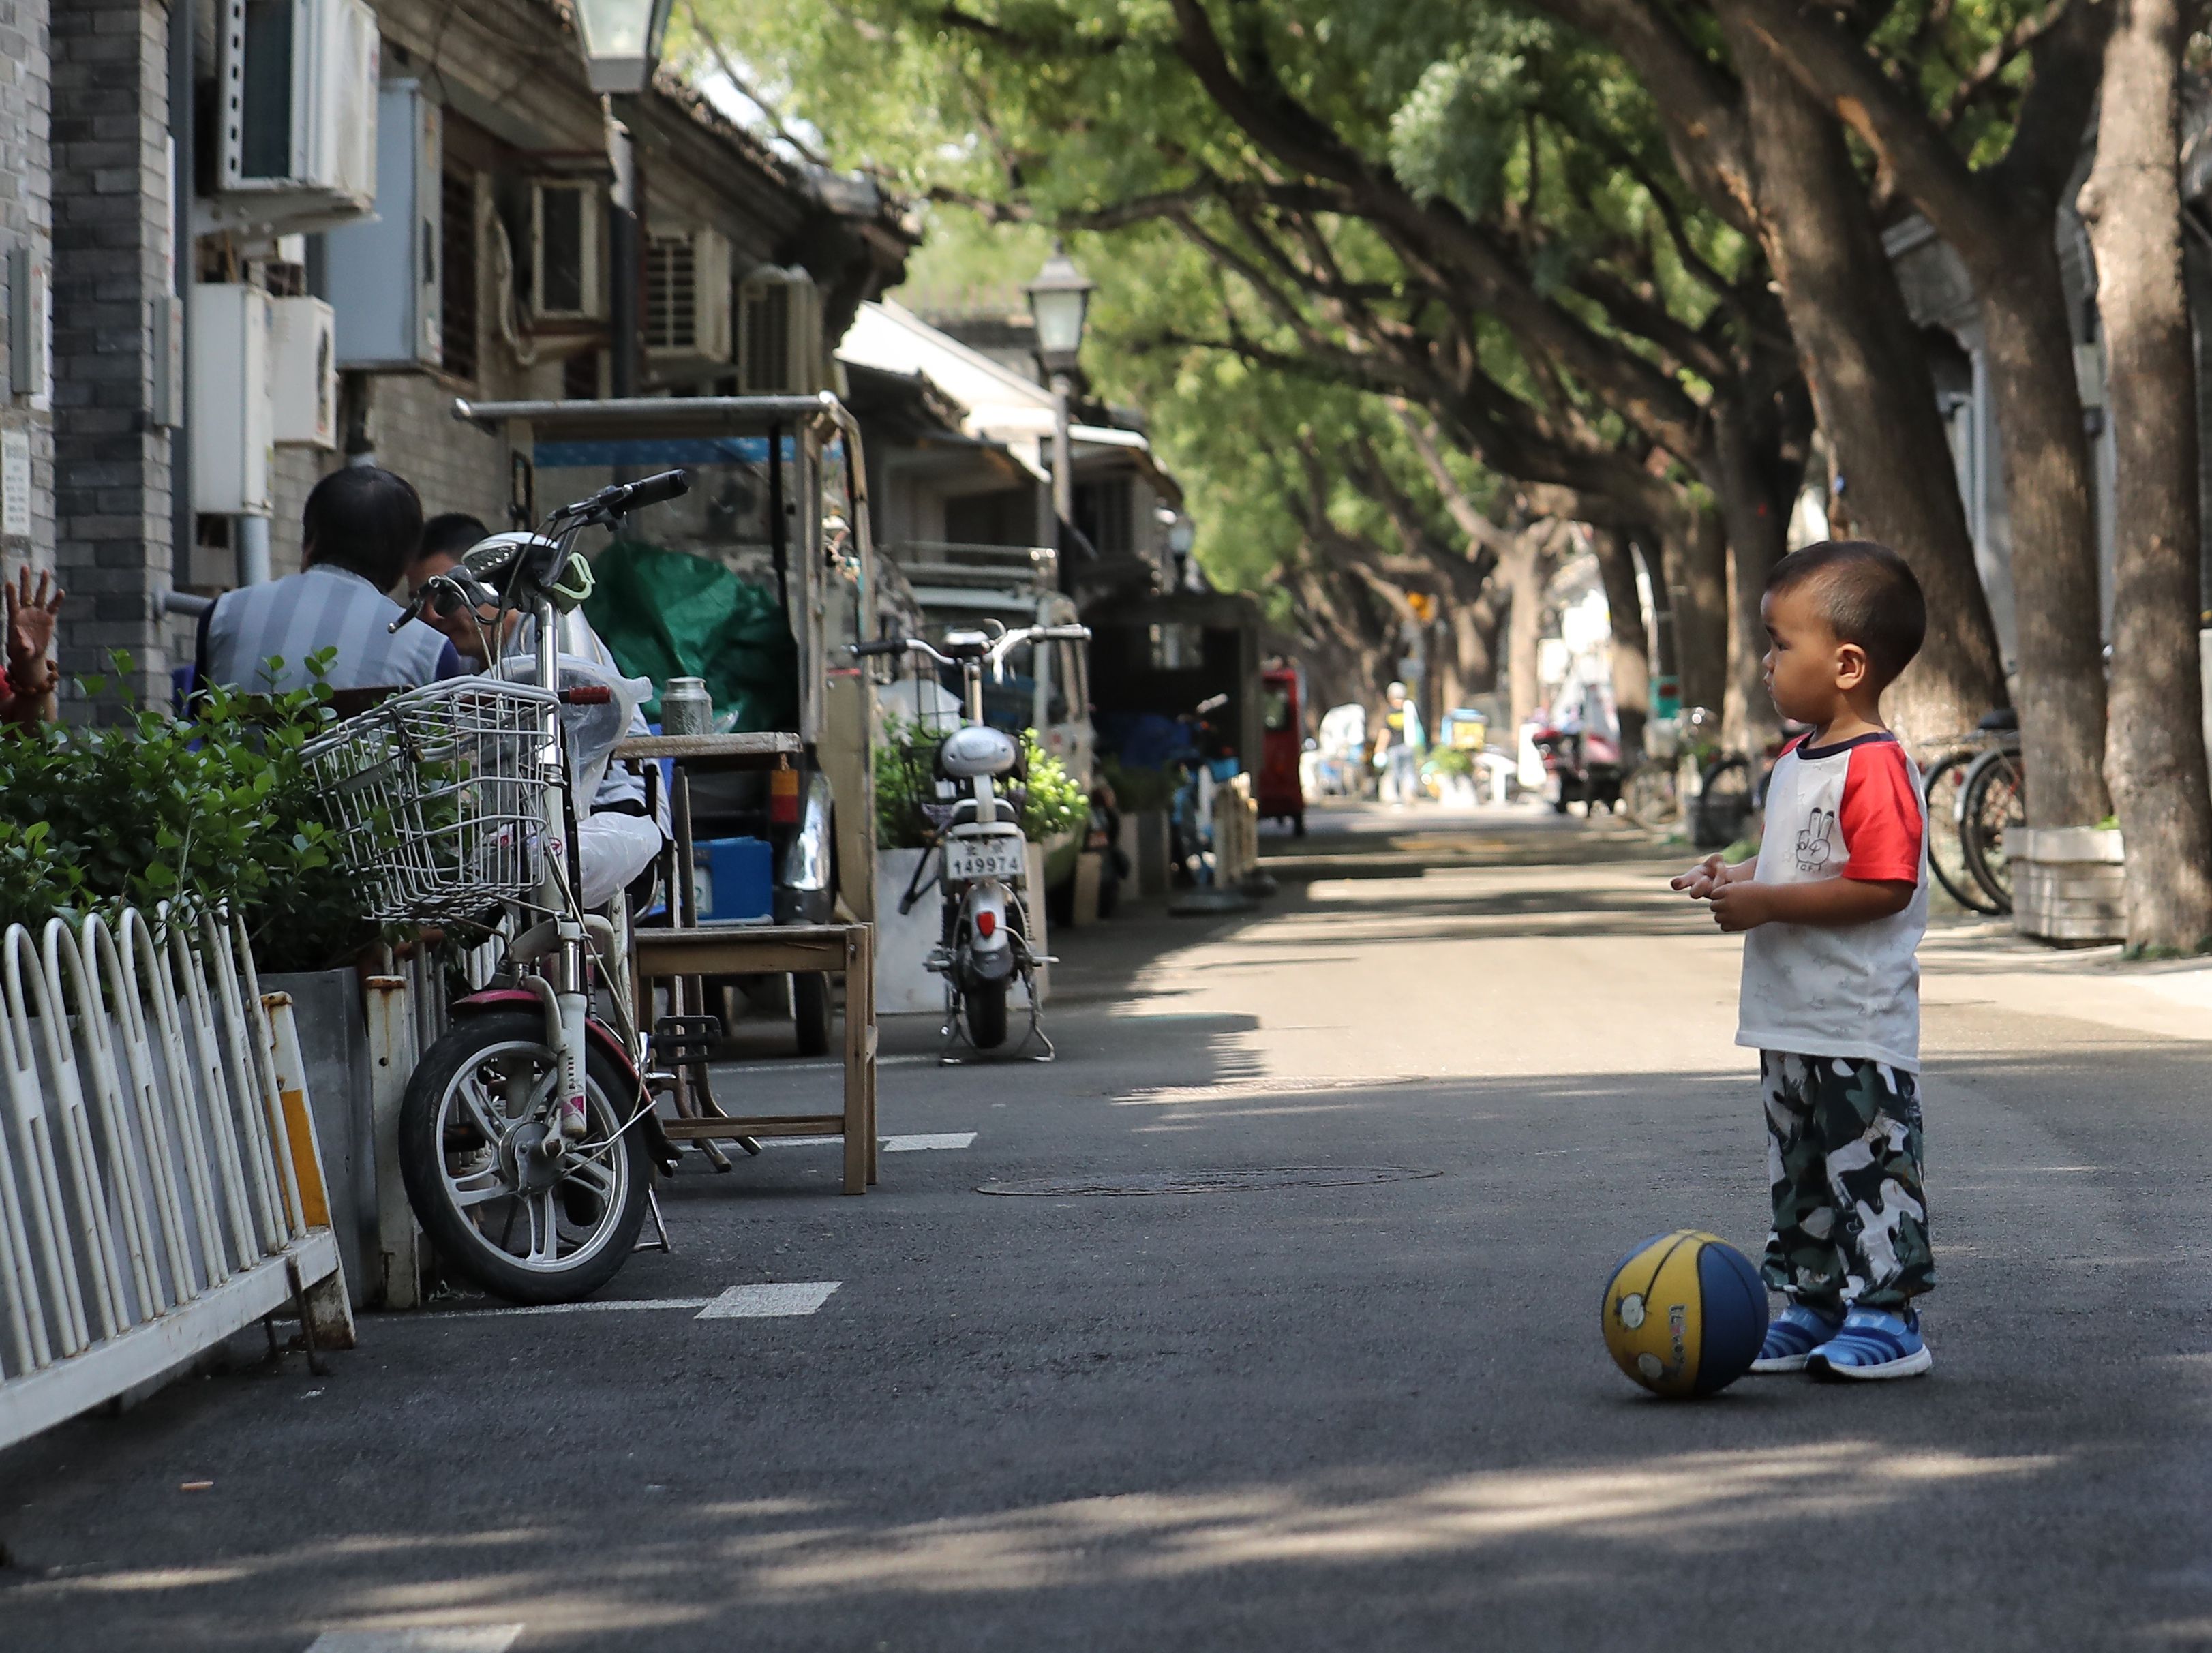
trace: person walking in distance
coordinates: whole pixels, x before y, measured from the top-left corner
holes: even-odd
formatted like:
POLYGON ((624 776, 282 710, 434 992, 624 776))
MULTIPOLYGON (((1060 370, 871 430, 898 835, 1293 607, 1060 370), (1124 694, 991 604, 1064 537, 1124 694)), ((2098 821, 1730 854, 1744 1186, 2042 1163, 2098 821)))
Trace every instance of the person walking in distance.
POLYGON ((1393 681, 1388 687, 1386 708, 1376 740, 1373 762, 1382 772, 1381 790, 1382 800, 1402 806, 1413 801, 1419 794, 1419 765, 1425 743, 1419 716, 1402 682, 1393 681))
POLYGON ((1708 902, 1721 929, 1745 935, 1737 1043, 1758 1048, 1768 1134, 1772 1222, 1762 1273, 1788 1303, 1772 1321, 1753 1371, 1857 1379, 1904 1378, 1926 1371, 1932 1362, 1913 1304, 1935 1284, 1923 1167, 1917 952, 1929 909, 1925 824, 1918 776, 1881 714, 1881 695, 1917 654, 1927 629, 1924 598, 1910 567, 1892 550, 1868 542, 1823 542, 1784 556, 1771 572, 1761 608, 1771 645, 1763 660, 1766 686, 1782 718, 1814 726, 1784 750, 1770 777, 1763 841, 1756 860, 1729 867, 1716 854, 1673 881, 1674 889, 1708 902))

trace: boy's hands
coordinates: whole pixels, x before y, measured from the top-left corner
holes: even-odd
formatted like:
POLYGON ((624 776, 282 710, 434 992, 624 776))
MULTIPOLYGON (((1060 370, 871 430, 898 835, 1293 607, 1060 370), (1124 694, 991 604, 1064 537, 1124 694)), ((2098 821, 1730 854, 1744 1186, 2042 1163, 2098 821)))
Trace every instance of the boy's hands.
POLYGON ((1671 888, 1698 900, 1709 899, 1727 879, 1727 866, 1720 854, 1715 854, 1707 857, 1689 871, 1671 881, 1671 888))
POLYGON ((1723 932, 1740 933, 1775 919, 1772 888, 1755 883, 1756 863, 1748 861, 1731 867, 1716 853, 1671 881, 1671 887, 1694 899, 1710 902, 1716 922, 1723 932))
POLYGON ((1774 916, 1771 888, 1751 879, 1723 882, 1715 888, 1710 897, 1713 916, 1720 929, 1726 933, 1741 933, 1771 921, 1774 916))

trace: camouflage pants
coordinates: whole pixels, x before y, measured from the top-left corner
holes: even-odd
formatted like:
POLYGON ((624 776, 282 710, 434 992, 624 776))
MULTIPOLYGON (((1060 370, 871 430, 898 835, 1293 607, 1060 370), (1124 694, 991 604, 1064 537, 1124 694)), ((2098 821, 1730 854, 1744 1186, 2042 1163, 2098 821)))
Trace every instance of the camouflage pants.
POLYGON ((1773 1215, 1762 1272, 1770 1286, 1825 1314, 1847 1304, 1896 1310, 1934 1284, 1923 1182, 1922 1120, 1915 1076, 1869 1060, 1803 1056, 1763 1050, 1761 1066, 1773 1215))

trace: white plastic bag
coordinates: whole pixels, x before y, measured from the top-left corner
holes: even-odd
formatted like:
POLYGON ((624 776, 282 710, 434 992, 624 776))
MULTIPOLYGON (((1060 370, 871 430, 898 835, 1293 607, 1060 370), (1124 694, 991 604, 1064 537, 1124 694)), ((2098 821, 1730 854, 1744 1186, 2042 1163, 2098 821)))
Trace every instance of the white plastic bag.
POLYGON ((651 819, 614 811, 589 816, 577 823, 577 846, 581 880, 580 900, 586 909, 594 909, 606 903, 645 871, 660 850, 664 841, 659 825, 651 819))

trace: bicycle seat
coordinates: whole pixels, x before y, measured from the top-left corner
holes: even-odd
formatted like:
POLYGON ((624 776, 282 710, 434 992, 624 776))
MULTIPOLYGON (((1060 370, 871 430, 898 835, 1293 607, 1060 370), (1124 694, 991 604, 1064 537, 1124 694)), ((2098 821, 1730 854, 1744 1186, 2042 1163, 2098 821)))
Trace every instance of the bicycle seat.
POLYGON ((2013 732, 2018 730, 2019 726, 2017 710, 2009 707, 1994 708, 1981 718, 1976 726, 1978 732, 2013 732))

